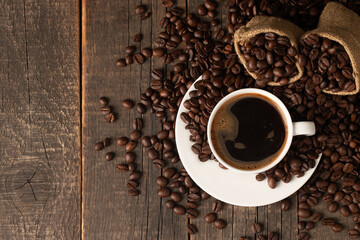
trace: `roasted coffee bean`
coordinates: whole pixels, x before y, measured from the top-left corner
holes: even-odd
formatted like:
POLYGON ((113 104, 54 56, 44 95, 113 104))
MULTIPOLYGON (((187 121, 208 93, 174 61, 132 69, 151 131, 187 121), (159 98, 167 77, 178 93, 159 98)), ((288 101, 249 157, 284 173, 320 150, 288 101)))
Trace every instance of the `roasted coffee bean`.
POLYGON ((141 15, 141 20, 145 20, 150 17, 150 13, 148 12, 145 13, 141 15))
POLYGON ((94 147, 95 151, 101 151, 104 147, 104 146, 103 142, 100 142, 96 143, 94 147))
POLYGON ((263 181, 266 177, 263 173, 260 173, 256 175, 256 180, 259 181, 263 181))
POLYGON ((167 200, 165 203, 165 206, 169 209, 173 209, 176 205, 176 203, 175 202, 171 200, 167 200))
POLYGON ((252 223, 251 228, 252 232, 255 234, 256 234, 260 232, 261 232, 262 228, 260 224, 255 222, 256 223, 252 223))
POLYGON ((217 7, 217 3, 215 1, 211 0, 205 0, 204 3, 205 7, 209 10, 215 10, 217 7))
POLYGON ((129 163, 128 165, 129 171, 135 171, 137 167, 136 163, 132 162, 134 163, 129 163))
POLYGON ((110 138, 106 138, 103 140, 103 144, 105 148, 106 147, 110 146, 111 142, 111 139, 110 138))
POLYGON ((127 139, 129 138, 124 137, 120 137, 116 139, 116 144, 119 146, 123 146, 127 144, 129 140, 127 139))
POLYGON ((105 158, 108 162, 109 161, 113 160, 114 156, 114 153, 112 152, 108 152, 107 154, 106 152, 105 158))
POLYGON ((132 100, 128 99, 124 99, 122 103, 122 106, 127 109, 130 109, 134 107, 134 102, 132 100))
POLYGON ((305 229, 308 230, 312 230, 310 229, 314 228, 315 225, 313 221, 308 221, 306 224, 305 229))
POLYGON ((127 55, 131 55, 136 51, 136 47, 134 46, 127 46, 125 49, 125 54, 127 55))
POLYGON ((305 232, 302 232, 298 234, 297 239, 298 240, 308 240, 309 239, 309 235, 305 232))
POLYGON ((136 196, 140 194, 140 191, 137 189, 129 189, 129 191, 128 191, 131 196, 136 196))
POLYGON ((144 104, 140 103, 139 102, 136 106, 136 109, 138 113, 143 114, 146 112, 146 106, 144 104))
POLYGON ((174 0, 162 0, 162 6, 166 8, 172 7, 174 4, 174 0))
POLYGON ((138 185, 137 181, 135 180, 128 180, 127 185, 127 187, 131 189, 135 189, 138 185))
POLYGON ((332 225, 331 224, 331 228, 333 232, 341 232, 343 229, 343 225, 339 224, 340 223, 336 223, 332 225))
POLYGON ((312 221, 316 222, 320 220, 321 220, 322 216, 321 213, 315 212, 317 213, 312 214, 310 218, 312 221))
POLYGON ((348 233, 348 238, 351 239, 358 239, 359 235, 359 232, 355 229, 350 229, 348 233))
POLYGON ((145 5, 138 5, 135 9, 136 14, 141 15, 146 12, 147 8, 145 5))
POLYGON ((125 59, 119 59, 116 61, 116 65, 119 67, 125 67, 127 65, 125 59))
POLYGON ((196 226, 193 224, 189 224, 191 223, 187 224, 187 232, 190 234, 194 234, 198 231, 196 226))
POLYGON ((106 107, 109 103, 109 101, 107 97, 100 97, 99 100, 100 104, 104 107, 106 107))
POLYGON ((257 236, 257 240, 266 240, 266 237, 265 236, 260 234, 260 235, 257 236))
POLYGON ((113 123, 115 120, 116 119, 115 114, 110 112, 111 113, 106 114, 105 119, 105 121, 109 123, 113 123))
POLYGON ((129 175, 129 179, 132 180, 139 180, 141 177, 141 172, 139 171, 135 171, 131 172, 131 174, 129 175))
POLYGON ((143 37, 141 33, 137 33, 139 34, 135 34, 132 39, 134 43, 135 42, 140 42, 141 41, 143 37))
POLYGON ((129 141, 125 146, 125 150, 126 152, 130 152, 135 149, 135 148, 137 144, 137 142, 133 141, 129 141))
POLYGON ((275 232, 270 232, 268 236, 268 240, 278 240, 279 238, 279 234, 275 232))
POLYGON ((137 140, 141 137, 141 132, 138 130, 133 130, 130 134, 129 136, 130 140, 136 141, 137 140))
POLYGON ((159 156, 159 152, 153 148, 151 148, 147 150, 147 155, 150 160, 154 160, 158 158, 159 156))
POLYGON ((298 212, 298 216, 301 218, 306 218, 310 217, 311 213, 310 210, 306 209, 299 209, 298 212))
POLYGON ((149 146, 150 148, 151 144, 150 137, 146 136, 144 136, 141 138, 141 142, 143 146, 148 148, 149 146))
POLYGON ((118 171, 123 172, 129 171, 129 168, 127 164, 118 164, 116 168, 118 171))
POLYGON ((276 188, 276 181, 274 177, 269 177, 268 180, 268 186, 272 189, 276 188))
POLYGON ((281 201, 281 210, 284 211, 288 211, 290 207, 290 203, 289 199, 285 199, 281 201))
POLYGON ((202 200, 206 200, 206 199, 210 198, 210 195, 206 192, 203 190, 201 192, 201 198, 202 200))
POLYGON ((212 213, 214 212, 210 213, 207 213, 209 214, 205 215, 204 219, 206 223, 213 223, 217 218, 217 217, 216 213, 212 213))
POLYGON ((299 221, 297 225, 297 228, 300 230, 304 230, 306 226, 306 222, 304 221, 299 221))
POLYGON ((190 208, 186 211, 186 216, 191 219, 193 219, 197 218, 199 214, 197 210, 190 208))
POLYGON ((173 209, 174 213, 178 215, 184 215, 186 211, 184 207, 180 205, 176 205, 173 209))
POLYGON ((163 171, 163 173, 164 177, 168 179, 172 178, 177 172, 177 169, 173 167, 171 167, 166 169, 163 171))
POLYGON ((137 64, 143 64, 145 60, 144 56, 140 53, 138 53, 133 56, 133 61, 137 64))
POLYGON ((221 211, 222 207, 222 205, 223 205, 221 201, 217 200, 213 202, 212 205, 212 211, 217 213, 217 212, 221 211))
POLYGON ((175 202, 180 202, 181 200, 181 194, 178 192, 172 192, 170 196, 171 200, 173 200, 175 202))
POLYGON ((163 57, 166 52, 164 48, 160 47, 156 48, 154 48, 153 51, 153 56, 155 57, 159 57, 157 58, 162 57, 163 57))
POLYGON ((156 180, 156 184, 160 186, 161 187, 165 187, 168 183, 168 182, 167 178, 166 178, 162 176, 158 176, 156 180))
POLYGON ((158 192, 158 196, 162 198, 170 196, 171 192, 171 191, 170 189, 166 187, 163 187, 159 189, 158 192))
POLYGON ((135 118, 133 121, 133 129, 136 130, 140 130, 138 131, 142 130, 143 126, 143 122, 142 119, 138 118, 135 118))
POLYGON ((111 112, 111 108, 109 107, 102 107, 101 109, 101 113, 105 115, 109 114, 111 112))
POLYGON ((216 219, 213 224, 214 224, 214 226, 218 229, 224 229, 226 227, 227 223, 225 220, 221 219, 216 219))
POLYGON ((335 222, 336 224, 335 219, 331 218, 325 218, 321 220, 322 224, 322 225, 329 226, 331 226, 335 224, 335 222))
POLYGON ((151 48, 143 48, 141 51, 142 55, 146 58, 148 58, 152 57, 152 55, 153 53, 151 48))
POLYGON ((332 213, 337 211, 339 206, 337 202, 334 201, 330 203, 327 208, 329 212, 333 212, 332 213))

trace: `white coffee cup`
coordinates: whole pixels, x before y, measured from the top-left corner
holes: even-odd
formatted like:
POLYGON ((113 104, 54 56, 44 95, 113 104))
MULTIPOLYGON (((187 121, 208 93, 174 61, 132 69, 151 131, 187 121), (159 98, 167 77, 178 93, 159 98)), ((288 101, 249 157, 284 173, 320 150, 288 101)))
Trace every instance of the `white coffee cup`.
POLYGON ((224 97, 215 107, 212 112, 209 119, 207 131, 208 141, 212 152, 216 158, 221 164, 230 169, 243 173, 256 173, 263 172, 270 169, 279 163, 284 157, 288 151, 290 147, 292 142, 293 136, 301 135, 305 135, 309 136, 314 135, 316 131, 314 122, 308 121, 297 122, 293 122, 290 115, 288 110, 281 100, 271 93, 260 89, 252 88, 245 88, 233 92, 224 97), (253 94, 264 96, 264 99, 270 99, 272 105, 276 107, 283 119, 284 124, 286 128, 285 145, 284 143, 281 151, 272 162, 265 166, 261 168, 245 170, 246 169, 240 169, 233 166, 224 161, 218 154, 216 150, 212 141, 211 131, 213 124, 214 117, 218 110, 230 99, 234 97, 241 97, 241 95, 250 95, 253 94))

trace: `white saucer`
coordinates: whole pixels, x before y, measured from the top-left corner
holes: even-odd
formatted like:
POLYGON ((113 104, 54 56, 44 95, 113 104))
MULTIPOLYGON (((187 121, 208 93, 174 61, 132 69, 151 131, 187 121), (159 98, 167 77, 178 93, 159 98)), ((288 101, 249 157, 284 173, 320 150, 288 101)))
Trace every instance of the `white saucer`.
MULTIPOLYGON (((185 100, 190 99, 189 92, 195 90, 194 83, 187 92, 184 97, 179 108, 176 121, 175 134, 176 143, 180 159, 187 172, 199 187, 215 198, 227 203, 240 206, 259 206, 271 204, 279 201, 289 196, 301 188, 312 175, 321 159, 321 154, 316 161, 314 168, 308 170, 302 178, 293 177, 290 183, 285 184, 281 181, 277 183, 276 189, 269 189, 266 179, 260 182, 255 179, 255 174, 240 174, 234 171, 220 168, 218 162, 211 160, 204 162, 200 162, 197 155, 191 151, 191 147, 194 143, 189 140, 190 132, 185 129, 186 124, 180 119, 180 113, 189 111, 183 105, 185 100)), ((200 76, 197 81, 201 79, 200 76)))

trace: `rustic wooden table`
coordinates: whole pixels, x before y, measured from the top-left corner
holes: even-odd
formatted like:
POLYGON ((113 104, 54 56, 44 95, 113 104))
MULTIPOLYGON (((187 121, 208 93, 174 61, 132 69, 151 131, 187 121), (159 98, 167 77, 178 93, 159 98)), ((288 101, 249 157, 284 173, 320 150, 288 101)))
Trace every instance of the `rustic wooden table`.
MULTIPOLYGON (((144 156, 144 149, 138 148, 135 153, 139 156, 138 165, 144 174, 141 180, 141 196, 129 197, 125 186, 126 174, 120 174, 115 169, 116 164, 122 161, 123 152, 113 144, 109 148, 118 154, 113 162, 104 162, 104 152, 93 152, 94 143, 108 136, 116 137, 130 132, 132 119, 140 116, 134 111, 127 111, 120 107, 123 98, 139 100, 140 92, 147 88, 150 78, 150 69, 163 66, 160 60, 152 59, 140 66, 136 65, 120 69, 115 66, 115 60, 124 54, 124 48, 129 45, 134 34, 140 32, 145 36, 137 48, 150 47, 160 29, 158 23, 165 11, 160 0, 42 0, 2 0, 0 6, 0 210, 0 239, 183 239, 237 239, 241 236, 255 237, 250 230, 250 224, 256 220, 264 225, 263 235, 275 230, 281 234, 281 239, 296 239, 298 218, 296 213, 298 196, 291 196, 291 211, 281 212, 279 203, 257 208, 249 208, 226 205, 219 215, 229 222, 225 230, 216 230, 213 226, 205 224, 203 217, 211 208, 211 200, 204 201, 199 209, 202 216, 195 220, 190 220, 183 216, 177 216, 164 207, 163 200, 157 197, 157 186, 153 185, 160 171, 154 168, 144 156), (120 118, 113 124, 106 124, 99 112, 98 98, 103 95, 108 96, 120 118), (140 3, 148 5, 152 17, 142 22, 133 9, 140 3), (187 222, 195 223, 200 231, 190 237, 185 230, 187 222)), ((332 233, 329 228, 317 223, 315 228, 309 232, 314 239, 346 239, 347 230, 337 234, 332 233)), ((154 134, 159 123, 154 117, 144 113, 145 135, 154 134)), ((178 0, 178 5, 192 13, 201 0, 178 0)), ((226 27, 228 10, 222 7, 218 11, 222 26, 226 27)), ((352 220, 342 218, 338 212, 335 216, 348 229, 352 220)), ((315 208, 326 215, 325 205, 321 204, 315 208)))

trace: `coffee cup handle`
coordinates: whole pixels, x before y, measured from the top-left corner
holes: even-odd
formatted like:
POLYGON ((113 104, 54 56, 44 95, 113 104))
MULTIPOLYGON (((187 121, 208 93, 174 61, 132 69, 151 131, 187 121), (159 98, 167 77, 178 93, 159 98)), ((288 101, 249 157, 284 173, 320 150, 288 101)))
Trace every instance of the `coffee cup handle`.
POLYGON ((316 130, 314 122, 308 121, 301 121, 299 122, 294 122, 293 125, 293 136, 303 135, 310 136, 315 135, 316 131, 316 130))

